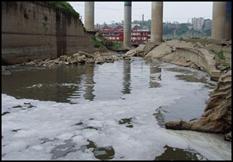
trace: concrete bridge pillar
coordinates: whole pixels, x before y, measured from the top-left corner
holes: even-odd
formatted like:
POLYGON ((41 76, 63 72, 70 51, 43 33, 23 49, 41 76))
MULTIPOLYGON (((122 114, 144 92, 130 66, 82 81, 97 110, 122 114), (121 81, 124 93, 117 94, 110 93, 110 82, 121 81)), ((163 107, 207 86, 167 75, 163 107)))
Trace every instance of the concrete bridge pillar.
POLYGON ((232 15, 232 3, 233 2, 229 1, 227 2, 226 3, 226 24, 225 28, 226 26, 225 33, 225 38, 226 40, 230 40, 232 39, 231 35, 232 29, 231 30, 232 26, 232 19, 231 21, 232 15))
POLYGON ((226 24, 225 26, 226 20, 226 2, 213 2, 213 6, 212 23, 212 38, 216 40, 225 40, 225 36, 226 24))
POLYGON ((163 30, 163 2, 152 2, 152 6, 151 19, 151 42, 162 42, 163 30))
POLYGON ((130 48, 131 46, 131 8, 132 2, 125 2, 124 5, 124 37, 123 42, 124 48, 130 48))
POLYGON ((94 28, 94 2, 90 2, 92 1, 88 2, 85 2, 85 12, 84 16, 85 14, 84 26, 87 31, 92 31, 96 30, 94 28))

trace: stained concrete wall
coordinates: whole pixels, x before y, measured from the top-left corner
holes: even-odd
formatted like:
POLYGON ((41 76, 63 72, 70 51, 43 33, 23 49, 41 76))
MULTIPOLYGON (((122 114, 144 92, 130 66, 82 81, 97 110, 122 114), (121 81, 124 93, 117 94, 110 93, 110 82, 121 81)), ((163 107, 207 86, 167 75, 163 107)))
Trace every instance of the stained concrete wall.
POLYGON ((23 2, 11 1, 13 2, 2 1, 2 46, 2 62, 11 64, 20 63, 27 61, 36 59, 55 58, 61 55, 74 53, 80 50, 90 52, 95 50, 91 42, 91 35, 85 32, 81 21, 78 17, 72 16, 70 14, 60 10, 55 9, 49 5, 45 2, 23 2))

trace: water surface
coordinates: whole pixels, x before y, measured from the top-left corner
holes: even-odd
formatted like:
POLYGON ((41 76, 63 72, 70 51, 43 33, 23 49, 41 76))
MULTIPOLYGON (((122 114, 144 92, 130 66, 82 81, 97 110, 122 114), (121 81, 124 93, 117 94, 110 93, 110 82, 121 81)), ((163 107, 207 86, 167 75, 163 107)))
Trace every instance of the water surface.
POLYGON ((210 82, 207 74, 199 71, 170 64, 158 62, 147 63, 138 57, 131 60, 123 60, 112 63, 107 63, 99 65, 61 66, 56 68, 48 69, 23 68, 12 71, 12 75, 2 77, 2 106, 3 136, 2 155, 3 159, 135 159, 146 159, 150 160, 157 159, 171 159, 178 150, 179 159, 230 159, 231 145, 224 142, 221 137, 203 133, 182 133, 164 129, 164 121, 181 119, 188 120, 199 117, 203 112, 209 93, 213 88, 214 83, 210 82))

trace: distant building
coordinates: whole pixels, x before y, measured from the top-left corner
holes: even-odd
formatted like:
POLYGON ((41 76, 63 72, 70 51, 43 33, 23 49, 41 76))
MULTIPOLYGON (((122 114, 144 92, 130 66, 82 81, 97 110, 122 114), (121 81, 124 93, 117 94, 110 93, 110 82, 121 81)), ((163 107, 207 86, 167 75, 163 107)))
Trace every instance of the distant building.
MULTIPOLYGON (((99 29, 99 32, 107 39, 113 41, 123 42, 123 26, 121 25, 115 26, 113 27, 106 25, 99 29)), ((131 30, 131 44, 134 45, 138 45, 147 42, 150 37, 150 33, 149 30, 146 30, 142 29, 138 24, 133 26, 131 30)))
POLYGON ((201 18, 192 18, 192 23, 193 29, 197 31, 201 31, 203 27, 204 23, 204 18, 200 17, 201 18))
POLYGON ((210 19, 205 19, 204 22, 203 29, 204 31, 211 30, 212 24, 212 20, 210 19))

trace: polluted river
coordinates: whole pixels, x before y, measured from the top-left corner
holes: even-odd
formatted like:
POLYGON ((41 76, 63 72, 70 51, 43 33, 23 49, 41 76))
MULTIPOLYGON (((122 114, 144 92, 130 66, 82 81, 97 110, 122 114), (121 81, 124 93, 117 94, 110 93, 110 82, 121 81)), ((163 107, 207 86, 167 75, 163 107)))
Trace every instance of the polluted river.
POLYGON ((113 63, 95 64, 96 65, 61 66, 53 68, 18 67, 12 70, 12 74, 2 76, 2 159, 25 159, 92 160, 171 160, 231 160, 231 143, 225 141, 221 135, 188 131, 180 131, 168 130, 164 128, 164 122, 178 119, 189 120, 200 117, 204 109, 210 93, 216 85, 205 72, 161 62, 146 62, 140 58, 133 58, 129 60, 120 60, 113 63))

